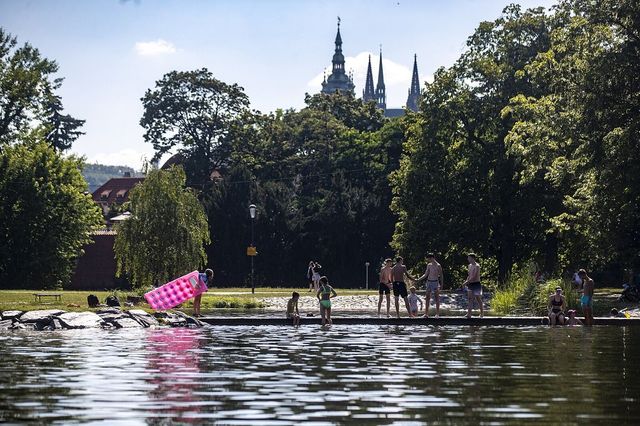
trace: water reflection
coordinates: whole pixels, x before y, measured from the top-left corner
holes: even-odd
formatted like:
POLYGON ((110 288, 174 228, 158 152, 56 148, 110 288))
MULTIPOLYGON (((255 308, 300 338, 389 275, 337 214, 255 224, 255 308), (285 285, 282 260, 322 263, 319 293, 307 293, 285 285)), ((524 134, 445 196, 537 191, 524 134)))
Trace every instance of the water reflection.
POLYGON ((96 421, 132 424, 186 424, 207 421, 227 424, 364 423, 381 424, 406 423, 543 423, 580 422, 630 423, 640 417, 640 385, 634 373, 640 361, 640 330, 636 328, 604 327, 563 329, 498 327, 344 326, 321 331, 317 326, 289 327, 219 327, 199 330, 185 329, 123 330, 109 332, 77 331, 0 334, 0 379, 5 386, 0 395, 0 422, 40 422, 66 424, 96 421))

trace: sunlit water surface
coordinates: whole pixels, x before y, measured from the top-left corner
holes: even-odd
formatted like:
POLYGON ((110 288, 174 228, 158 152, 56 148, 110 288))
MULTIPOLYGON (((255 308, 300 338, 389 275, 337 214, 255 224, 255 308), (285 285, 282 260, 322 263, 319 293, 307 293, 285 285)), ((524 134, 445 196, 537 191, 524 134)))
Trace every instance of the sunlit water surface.
POLYGON ((0 334, 0 423, 45 423, 64 424, 102 422, 106 424, 178 424, 182 423, 269 424, 485 424, 637 424, 640 418, 640 327, 563 328, 380 326, 335 326, 327 331, 316 326, 290 327, 220 327, 200 329, 96 330, 71 330, 55 332, 4 332, 0 334))

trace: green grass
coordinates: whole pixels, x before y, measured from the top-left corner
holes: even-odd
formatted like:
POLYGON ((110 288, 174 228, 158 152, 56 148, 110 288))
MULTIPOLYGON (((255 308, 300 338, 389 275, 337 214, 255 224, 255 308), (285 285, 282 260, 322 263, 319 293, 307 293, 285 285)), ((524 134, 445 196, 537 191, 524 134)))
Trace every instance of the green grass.
MULTIPOLYGON (((25 311, 45 309, 59 309, 67 311, 84 311, 88 309, 87 302, 87 296, 94 293, 102 303, 108 295, 115 293, 109 291, 61 291, 47 290, 43 291, 35 290, 0 290, 0 310, 20 310, 25 311), (32 293, 62 293, 62 300, 57 302, 50 298, 43 299, 41 303, 36 301, 32 293)), ((263 304, 259 299, 271 297, 290 297, 293 291, 297 291, 302 295, 309 294, 306 289, 298 289, 268 287, 264 288, 257 288, 253 295, 250 288, 213 288, 203 295, 201 309, 206 310, 225 308, 248 309, 262 308, 263 304)), ((337 289, 340 295, 377 294, 375 290, 337 289)), ((122 304, 126 299, 127 295, 140 295, 136 292, 115 291, 122 304)), ((187 301, 179 309, 192 310, 192 301, 187 301)), ((147 304, 143 303, 135 308, 152 311, 147 304)))

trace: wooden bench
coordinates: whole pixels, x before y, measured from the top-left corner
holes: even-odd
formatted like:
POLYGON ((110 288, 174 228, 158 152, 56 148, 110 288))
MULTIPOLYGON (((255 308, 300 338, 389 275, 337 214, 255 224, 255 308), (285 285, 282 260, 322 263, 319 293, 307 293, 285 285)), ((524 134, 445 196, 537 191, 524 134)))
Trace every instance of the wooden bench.
POLYGON ((33 293, 34 297, 36 301, 41 302, 43 297, 49 297, 53 298, 57 301, 61 301, 62 295, 61 293, 33 293))

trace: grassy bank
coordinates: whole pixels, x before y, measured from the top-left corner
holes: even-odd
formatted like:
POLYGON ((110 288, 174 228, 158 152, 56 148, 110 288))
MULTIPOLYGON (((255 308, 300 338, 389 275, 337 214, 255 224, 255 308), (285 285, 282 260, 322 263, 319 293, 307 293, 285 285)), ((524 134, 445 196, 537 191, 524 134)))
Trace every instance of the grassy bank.
MULTIPOLYGON (((556 279, 552 279, 542 283, 537 283, 529 274, 521 272, 513 275, 502 289, 495 292, 491 301, 491 311, 498 315, 526 315, 543 316, 547 314, 549 297, 554 293, 557 286, 562 287, 568 309, 574 309, 581 314, 580 299, 581 294, 572 285, 571 281, 556 279)), ((615 289, 596 289, 594 295, 593 306, 594 316, 608 316, 612 307, 619 307, 617 300, 621 290, 615 289)))
MULTIPOLYGON (((128 295, 137 296, 136 292, 81 291, 47 291, 25 290, 0 290, 0 310, 20 310, 25 311, 43 309, 59 309, 67 311, 83 311, 88 309, 87 296, 94 293, 103 304, 107 296, 115 294, 123 304, 128 295), (40 302, 36 301, 32 293, 59 293, 63 295, 60 301, 56 301, 51 298, 44 299, 40 302)), ((256 289, 255 295, 251 293, 251 289, 245 288, 228 288, 212 289, 203 295, 202 302, 202 309, 207 310, 223 308, 252 309, 264 307, 260 299, 270 297, 290 297, 293 290, 303 295, 308 294, 306 289, 274 288, 269 287, 256 289)), ((343 295, 374 294, 374 291, 343 289, 336 289, 343 295)), ((187 301, 180 307, 188 311, 192 308, 192 301, 187 301)), ((143 303, 135 308, 152 311, 147 304, 143 303)))

